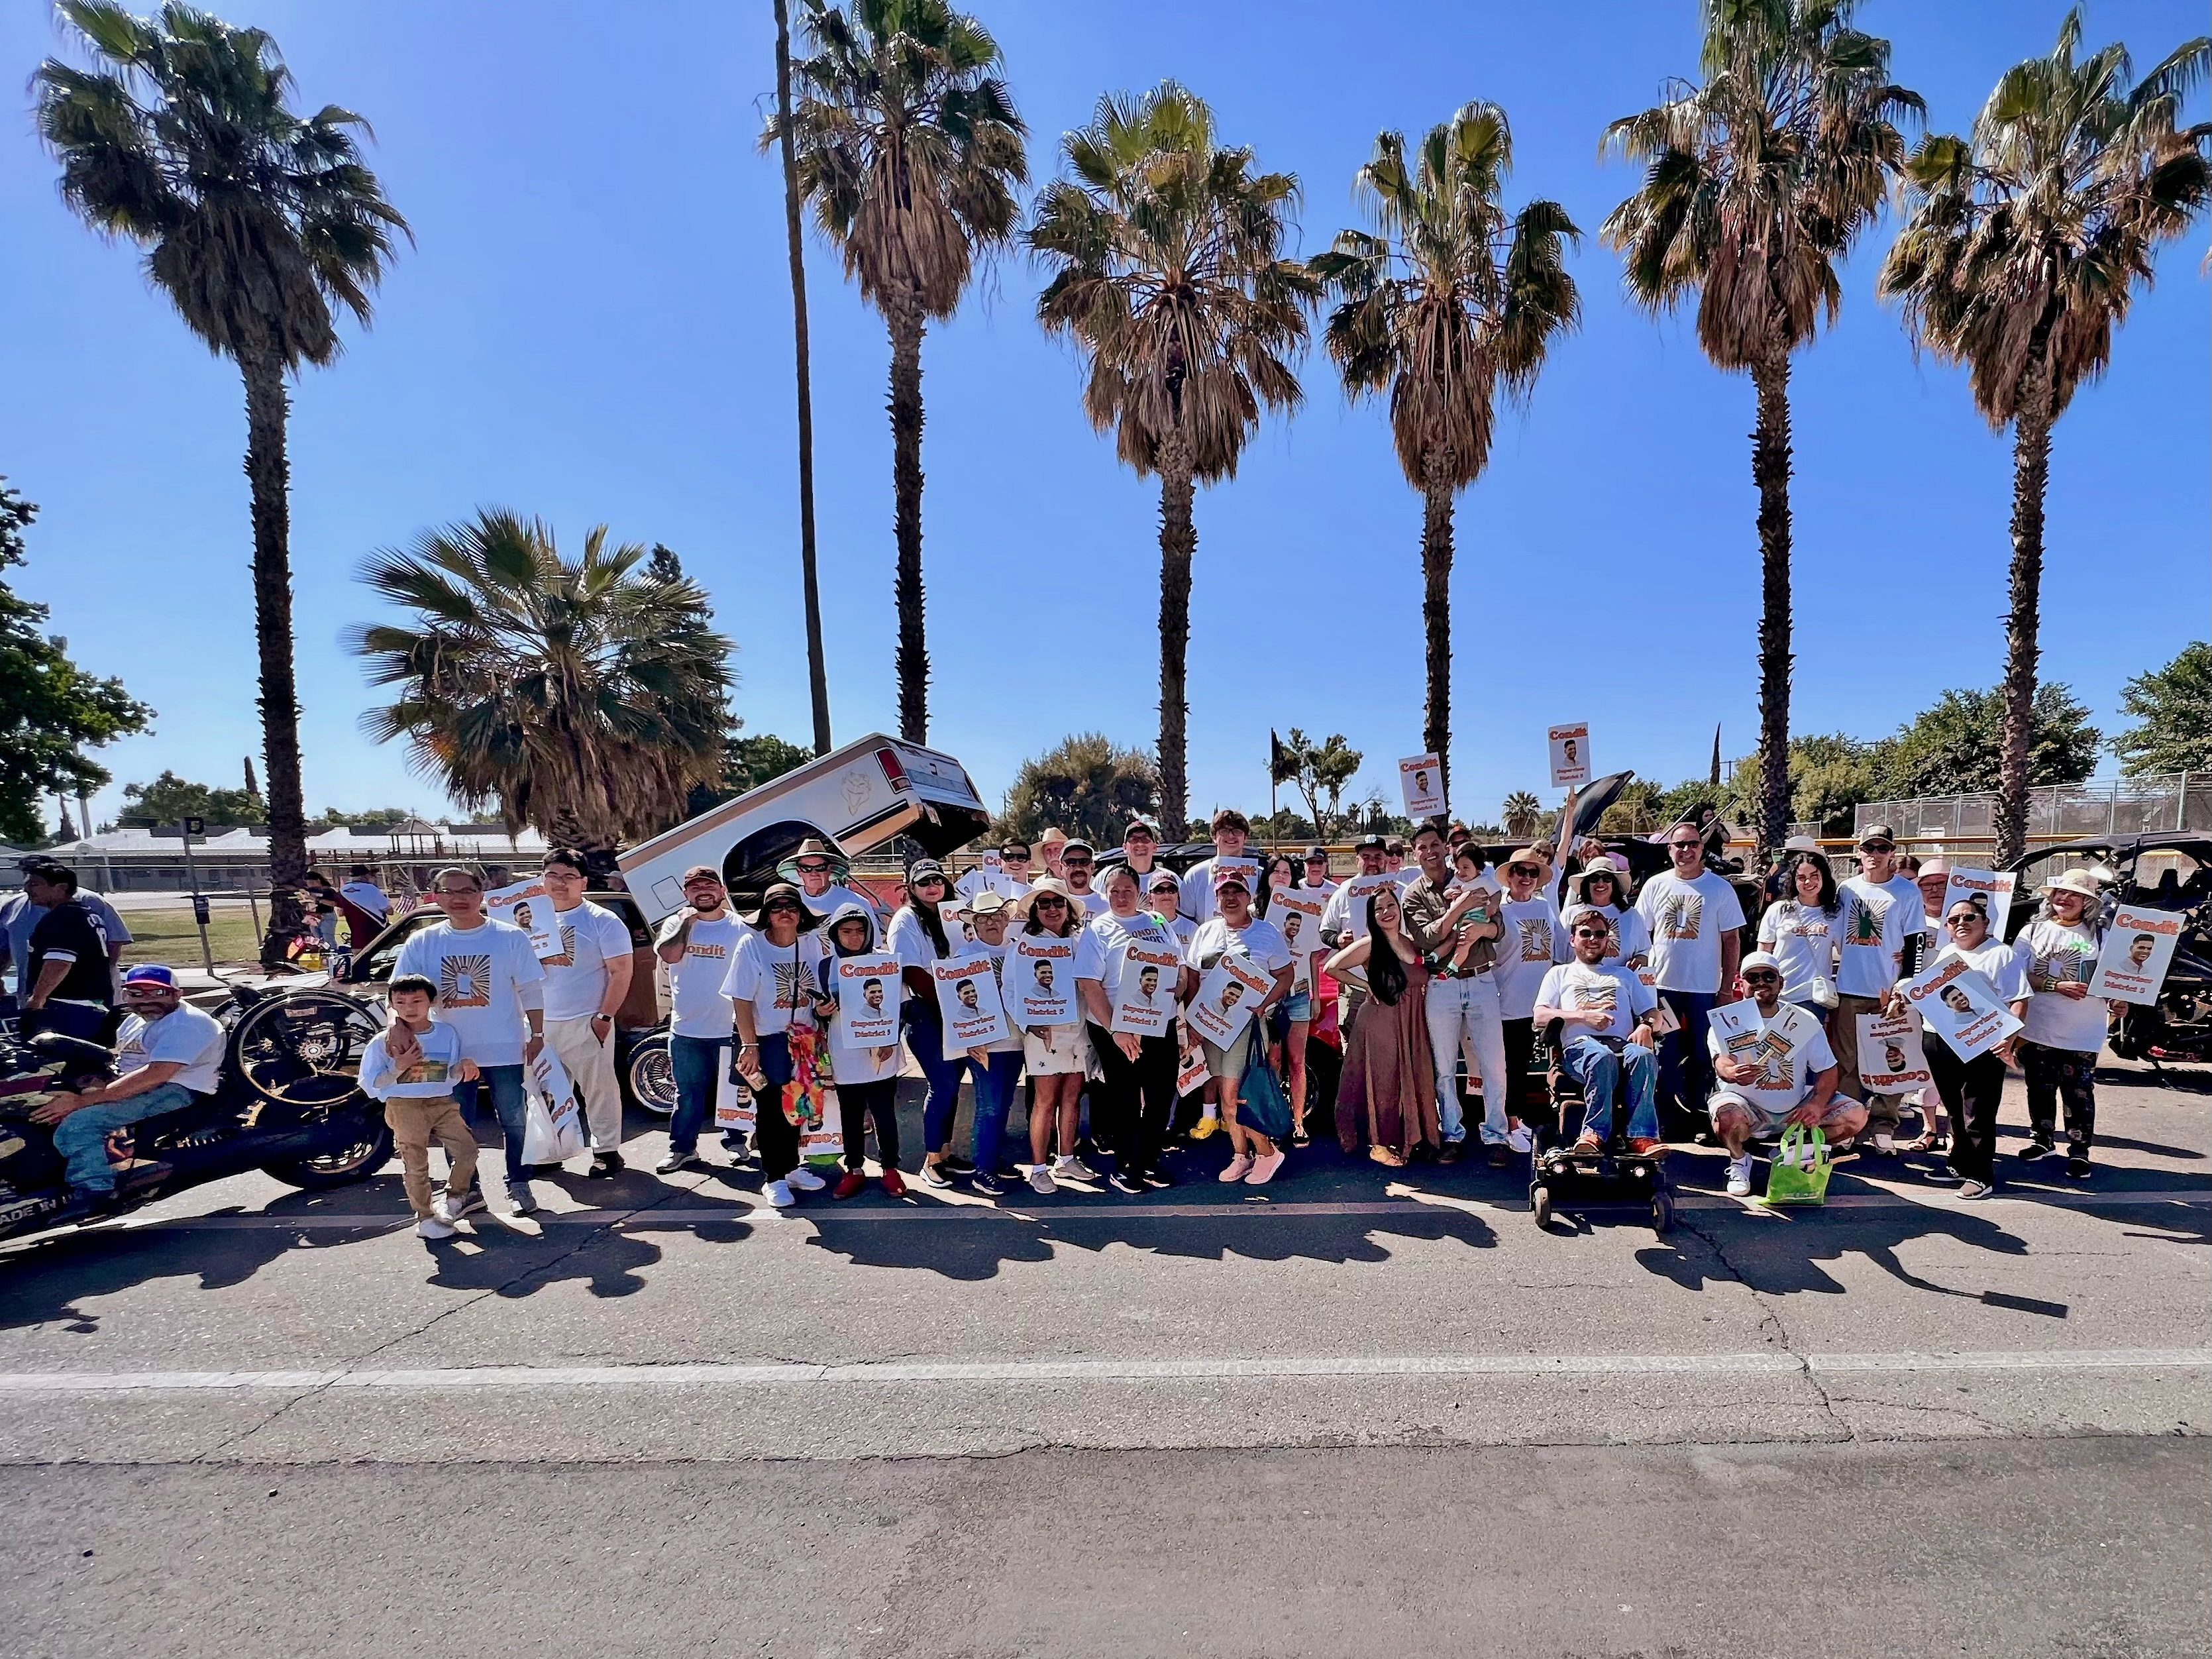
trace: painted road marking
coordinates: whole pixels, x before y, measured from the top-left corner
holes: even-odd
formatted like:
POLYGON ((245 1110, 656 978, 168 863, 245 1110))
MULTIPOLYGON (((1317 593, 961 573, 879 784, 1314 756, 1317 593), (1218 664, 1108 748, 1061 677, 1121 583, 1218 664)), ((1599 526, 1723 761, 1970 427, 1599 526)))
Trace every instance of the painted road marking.
POLYGON ((2212 1347, 2188 1348, 1813 1354, 1802 1357, 1778 1352, 1677 1354, 1238 1357, 1218 1358, 1011 1360, 966 1362, 891 1362, 826 1364, 781 1362, 757 1364, 682 1364, 568 1367, 495 1366, 417 1369, 300 1369, 228 1371, 0 1372, 0 1395, 329 1389, 538 1390, 596 1388, 944 1385, 1067 1381, 1117 1382, 1354 1376, 1741 1376, 1839 1373, 2077 1372, 2112 1370, 2198 1370, 2212 1367, 2212 1347))

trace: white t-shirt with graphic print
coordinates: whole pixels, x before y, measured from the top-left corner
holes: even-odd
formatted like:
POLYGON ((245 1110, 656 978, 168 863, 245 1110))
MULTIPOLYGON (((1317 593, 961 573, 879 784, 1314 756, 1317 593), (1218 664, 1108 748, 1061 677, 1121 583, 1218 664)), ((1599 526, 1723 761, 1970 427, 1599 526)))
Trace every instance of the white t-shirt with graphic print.
POLYGON ((544 971, 526 931, 512 923, 488 919, 474 928, 457 929, 448 921, 414 932, 404 942, 393 967, 392 978, 419 974, 438 987, 431 1017, 435 1024, 452 1026, 461 1038, 463 1055, 483 1067, 521 1065, 527 1033, 524 1012, 526 986, 530 1006, 542 1006, 544 971))
POLYGON ((1887 994, 1900 973, 1907 940, 1923 929, 1924 913, 1923 897, 1915 881, 1901 873, 1878 885, 1863 876, 1853 876, 1838 885, 1841 920, 1837 988, 1841 994, 1878 999, 1887 994))
POLYGON ((584 1018, 599 1012, 608 980, 607 961, 628 957, 633 946, 628 926, 611 912, 586 900, 570 908, 551 912, 556 952, 541 959, 545 974, 544 1016, 549 1021, 584 1018))
POLYGON ((1745 919, 1733 886, 1721 875, 1707 870, 1688 881, 1668 871, 1648 878, 1638 896, 1635 909, 1644 920, 1650 933, 1651 964, 1659 989, 1710 994, 1720 993, 1723 934, 1742 927, 1745 919))

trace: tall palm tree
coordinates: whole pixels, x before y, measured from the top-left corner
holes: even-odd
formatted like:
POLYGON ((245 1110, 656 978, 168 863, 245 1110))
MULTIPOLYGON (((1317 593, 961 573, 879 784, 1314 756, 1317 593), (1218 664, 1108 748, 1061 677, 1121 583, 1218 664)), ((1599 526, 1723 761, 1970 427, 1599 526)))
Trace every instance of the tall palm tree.
POLYGON ((1881 267, 1880 291, 1902 301, 1908 326, 1943 359, 1968 365, 1971 396, 1993 427, 2014 426, 2014 464, 2002 766, 1996 832, 1997 860, 2016 859, 2025 849, 2048 461, 2052 425, 2080 386, 2102 374, 2136 287, 2150 284, 2156 245, 2184 234, 2212 191, 2212 124, 2176 126, 2181 99, 2212 70, 2212 40, 2199 36, 2179 47, 2132 87, 2130 58, 2117 42, 2076 61, 2083 21, 2079 9, 2068 12, 2050 55, 2021 62, 2004 72, 1966 138, 1933 134, 1913 154, 1907 173, 1915 210, 1881 267))
POLYGON ((1753 457, 1762 568, 1762 616, 1759 633, 1760 736, 1759 846, 1778 848, 1789 824, 1788 742, 1791 660, 1789 359, 1841 305, 1836 265, 1878 212, 1906 150, 1897 122, 1922 114, 1922 100, 1888 81, 1889 43, 1852 27, 1853 0, 1705 0, 1701 82, 1670 82, 1661 104, 1609 125, 1604 145, 1647 166, 1642 186, 1603 222, 1605 240, 1626 253, 1625 282, 1632 298, 1654 311, 1669 308, 1697 292, 1699 346, 1718 368, 1749 371, 1757 398, 1753 457))
POLYGON ((294 83, 272 40, 258 29, 235 27, 180 3, 142 20, 109 0, 59 0, 58 9, 98 66, 87 70, 49 58, 34 73, 39 131, 62 164, 61 193, 95 230, 143 246, 148 275, 210 349, 237 363, 246 394, 256 631, 270 819, 272 894, 264 958, 276 963, 301 917, 300 894, 307 870, 291 617, 285 375, 303 363, 328 364, 341 349, 334 312, 341 308, 366 325, 374 290, 406 224, 362 161, 353 129, 368 130, 363 118, 334 104, 305 117, 287 107, 294 83))
POLYGON ((1114 430, 1121 459, 1161 483, 1160 769, 1163 817, 1170 839, 1183 834, 1188 805, 1186 659, 1195 531, 1192 513, 1195 485, 1231 476, 1264 407, 1289 410, 1303 395, 1286 355, 1302 348, 1307 333, 1303 306, 1319 291, 1312 276, 1279 252, 1298 189, 1294 174, 1254 172, 1250 149, 1217 144, 1212 112, 1196 96, 1170 81, 1139 97, 1109 94, 1100 100, 1090 125, 1063 138, 1066 176, 1048 185, 1036 202, 1029 242, 1054 274, 1037 302, 1040 322, 1048 332, 1071 337, 1090 362, 1084 409, 1097 430, 1114 430))
POLYGON ((815 754, 826 754, 832 745, 818 583, 813 489, 811 357, 805 276, 800 188, 792 124, 791 69, 787 0, 772 0, 776 33, 777 134, 785 186, 787 236, 793 298, 795 350, 797 434, 802 589, 815 754))
POLYGON ((1010 245, 1019 211, 1013 187, 1028 180, 1024 126, 997 72, 1001 62, 997 45, 978 21, 939 0, 854 0, 844 9, 806 0, 803 27, 813 54, 793 66, 803 89, 789 117, 772 119, 764 143, 792 131, 800 187, 865 299, 884 315, 890 339, 890 407, 893 435, 898 641, 896 655, 901 736, 927 741, 928 668, 921 562, 921 349, 926 324, 953 315, 981 252, 1010 245))
POLYGON ((349 645, 365 659, 371 684, 399 688, 392 702, 365 712, 362 730, 378 743, 406 738, 414 765, 471 811, 496 805, 510 833, 534 824, 556 842, 609 854, 623 841, 656 834, 681 820, 692 787, 720 780, 728 712, 730 641, 713 629, 705 593, 669 560, 651 564, 642 544, 609 545, 606 526, 592 527, 576 561, 563 559, 547 526, 501 509, 485 509, 471 522, 422 534, 405 549, 380 550, 366 563, 362 578, 379 596, 411 613, 407 622, 365 624, 349 630, 349 645))
POLYGON ((1497 105, 1472 100, 1425 134, 1409 165, 1403 134, 1384 131, 1353 184, 1376 224, 1375 234, 1347 229, 1309 268, 1339 300, 1327 323, 1323 341, 1352 398, 1389 392, 1394 443, 1404 477, 1425 497, 1422 551, 1427 691, 1422 745, 1439 757, 1448 791, 1450 735, 1449 579, 1453 557, 1453 501, 1486 466, 1498 398, 1526 401, 1552 340, 1579 320, 1579 293, 1561 264, 1564 245, 1580 234, 1558 202, 1538 198, 1509 218, 1499 198, 1511 161, 1511 136, 1504 112, 1497 105))

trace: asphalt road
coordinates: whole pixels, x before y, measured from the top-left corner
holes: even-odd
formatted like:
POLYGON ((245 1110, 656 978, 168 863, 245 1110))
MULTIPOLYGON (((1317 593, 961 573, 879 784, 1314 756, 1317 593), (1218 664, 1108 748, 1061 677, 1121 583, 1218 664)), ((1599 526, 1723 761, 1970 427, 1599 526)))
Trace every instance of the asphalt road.
MULTIPOLYGON (((1601 1212, 1540 1235, 1513 1181, 1478 1166, 1389 1172, 1315 1151, 1264 1192, 1214 1184, 1219 1141, 1189 1156, 1188 1182, 1139 1202, 1074 1193, 989 1206, 961 1193, 766 1212, 752 1172, 538 1184, 551 1212, 526 1231, 486 1223, 436 1246, 397 1225, 397 1176, 316 1197, 252 1176, 185 1194, 124 1224, 0 1252, 0 1654, 365 1654, 423 1643, 470 1653, 1024 1654, 2203 1654, 2209 1646, 2212 1094, 2112 1070, 2102 1088, 2100 1170, 2086 1188, 2007 1158, 2008 1197, 1969 1206, 1894 1165, 1846 1164, 1825 1212, 1771 1215, 1720 1196, 1716 1158, 1681 1152, 1683 1224, 1661 1238, 1635 1211, 1601 1212)), ((635 1162, 661 1145, 640 1121, 635 1162)))

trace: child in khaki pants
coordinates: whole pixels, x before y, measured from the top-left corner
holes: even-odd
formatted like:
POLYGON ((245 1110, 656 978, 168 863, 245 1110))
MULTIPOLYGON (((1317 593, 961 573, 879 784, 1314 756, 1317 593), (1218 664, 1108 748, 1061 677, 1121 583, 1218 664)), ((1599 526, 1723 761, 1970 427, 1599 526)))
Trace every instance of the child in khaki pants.
POLYGON ((359 1079, 363 1090, 381 1100, 402 1161, 405 1189, 422 1237, 437 1239, 453 1237, 456 1219, 483 1201, 471 1188, 478 1148, 450 1091, 453 1083, 475 1079, 478 1068, 461 1055, 459 1039, 451 1027, 432 1023, 429 1017, 437 988, 428 978, 410 974, 392 981, 387 994, 391 1024, 364 1048, 359 1079), (433 1195, 428 1151, 434 1139, 446 1149, 450 1170, 444 1190, 433 1195))

